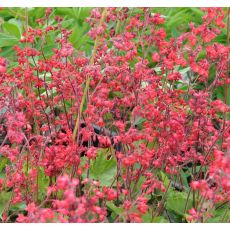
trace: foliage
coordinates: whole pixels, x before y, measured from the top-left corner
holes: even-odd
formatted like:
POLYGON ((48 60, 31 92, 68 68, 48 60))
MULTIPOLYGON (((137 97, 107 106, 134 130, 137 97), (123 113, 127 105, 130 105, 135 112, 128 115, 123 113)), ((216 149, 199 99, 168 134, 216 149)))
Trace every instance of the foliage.
POLYGON ((183 222, 229 222, 230 179, 229 178, 230 149, 229 96, 229 28, 229 9, 213 8, 55 8, 1 8, 0 13, 0 187, 0 214, 1 222, 79 222, 135 222, 160 223, 183 222))

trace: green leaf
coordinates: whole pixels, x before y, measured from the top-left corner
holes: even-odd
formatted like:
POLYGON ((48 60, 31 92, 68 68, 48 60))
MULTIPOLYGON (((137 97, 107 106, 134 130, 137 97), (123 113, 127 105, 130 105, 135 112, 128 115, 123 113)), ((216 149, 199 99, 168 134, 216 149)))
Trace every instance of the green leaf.
POLYGON ((189 67, 185 67, 187 68, 182 69, 179 71, 182 76, 183 81, 189 80, 188 79, 189 73, 191 73, 191 68, 189 67))
POLYGON ((145 118, 137 117, 135 121, 135 125, 140 129, 144 128, 143 127, 143 123, 147 120, 145 118))
POLYGON ((190 7, 189 9, 195 13, 196 13, 198 17, 200 17, 204 15, 204 12, 198 8, 194 7, 190 7))
POLYGON ((162 181, 165 187, 167 188, 169 186, 170 182, 170 181, 165 173, 161 171, 160 174, 161 172, 162 181))
POLYGON ((116 164, 116 160, 112 156, 109 160, 107 159, 108 153, 107 155, 108 149, 100 149, 97 154, 97 156, 95 160, 92 160, 90 170, 90 178, 101 181, 100 182, 101 186, 110 186, 112 183, 116 175, 117 169, 116 164))
POLYGON ((169 223, 169 221, 162 216, 160 216, 153 218, 152 224, 153 223, 169 223))
POLYGON ((230 105, 230 87, 228 87, 228 94, 227 101, 227 105, 230 105))
POLYGON ((9 34, 14 36, 15 37, 19 39, 21 38, 21 34, 20 29, 15 23, 5 22, 3 25, 4 30, 8 32, 9 34))
POLYGON ((20 211, 25 210, 25 209, 27 206, 25 202, 23 202, 13 205, 11 205, 10 210, 15 212, 19 212, 20 211))
POLYGON ((142 219, 143 223, 168 223, 170 222, 166 219, 165 218, 164 216, 160 216, 154 217, 152 220, 152 215, 150 213, 146 213, 146 214, 142 216, 142 219))
POLYGON ((114 97, 123 98, 124 96, 122 92, 118 91, 111 91, 109 95, 109 96, 112 100, 114 97))
POLYGON ((161 67, 155 67, 154 69, 158 74, 161 73, 161 67))
POLYGON ((11 197, 11 192, 0 192, 0 217, 2 217, 2 215, 5 209, 8 202, 10 201, 11 197))
POLYGON ((8 160, 5 156, 1 156, 0 159, 0 171, 1 173, 3 169, 4 169, 8 162, 8 160))
POLYGON ((107 202, 106 203, 107 207, 116 214, 119 215, 123 212, 124 212, 124 209, 120 207, 115 206, 113 202, 111 201, 107 202))
POLYGON ((205 58, 206 56, 206 51, 205 50, 201 50, 199 54, 198 55, 197 61, 201 61, 200 60, 205 58))
POLYGON ((213 214, 213 217, 207 220, 208 223, 227 223, 229 221, 230 217, 230 207, 226 205, 220 208, 215 210, 213 214))
POLYGON ((190 197, 188 200, 187 207, 186 211, 185 208, 188 195, 187 193, 183 192, 170 191, 166 200, 166 209, 170 211, 172 211, 179 215, 184 216, 185 212, 186 212, 192 208, 192 200, 190 197))
POLYGON ((189 188, 189 186, 187 178, 190 174, 185 172, 182 170, 181 173, 181 177, 183 185, 187 188, 189 188))
POLYGON ((45 15, 45 8, 43 7, 33 7, 35 8, 30 8, 28 12, 29 16, 29 24, 33 26, 37 26, 36 19, 41 18, 45 15))
POLYGON ((133 190, 133 195, 135 196, 140 193, 140 189, 143 183, 145 182, 146 178, 144 176, 140 176, 140 177, 136 185, 135 186, 135 182, 131 183, 136 187, 132 187, 136 189, 133 190))
MULTIPOLYGON (((14 53, 15 55, 15 51, 11 48, 13 47, 7 46, 9 47, 2 47, 1 56, 7 58, 7 60, 10 60, 10 64, 9 66, 11 67, 13 63, 12 62, 14 61, 12 61, 15 56, 14 53)), ((17 63, 16 63, 17 65, 19 64, 17 63)))
POLYGON ((59 15, 65 16, 68 15, 70 17, 74 17, 74 14, 72 8, 64 7, 60 7, 62 8, 57 8, 56 13, 59 15))
POLYGON ((16 37, 11 35, 9 35, 5 33, 0 33, 0 47, 3 47, 12 46, 18 43, 19 41, 20 40, 16 37))
POLYGON ((184 86, 177 88, 180 90, 187 91, 188 89, 188 85, 182 85, 184 86))
POLYGON ((51 56, 52 54, 53 56, 53 48, 56 48, 56 45, 55 44, 52 44, 44 46, 44 50, 43 48, 44 52, 44 54, 46 58, 51 56))
POLYGON ((48 186, 49 186, 49 178, 47 177, 46 176, 42 168, 38 168, 38 177, 39 193, 39 200, 41 200, 42 201, 46 195, 48 186))

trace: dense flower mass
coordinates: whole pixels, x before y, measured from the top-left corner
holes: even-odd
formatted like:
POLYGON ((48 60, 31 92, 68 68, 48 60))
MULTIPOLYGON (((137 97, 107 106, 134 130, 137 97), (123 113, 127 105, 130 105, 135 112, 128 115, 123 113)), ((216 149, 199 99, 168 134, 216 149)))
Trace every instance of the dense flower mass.
POLYGON ((152 13, 150 8, 140 8, 136 14, 130 8, 94 8, 86 20, 90 27, 88 34, 93 45, 90 54, 84 52, 84 46, 77 49, 70 40, 72 31, 66 29, 63 17, 53 14, 53 9, 47 8, 42 18, 37 19, 37 27, 33 28, 27 25, 18 45, 14 46, 17 64, 12 67, 5 57, 0 57, 0 159, 0 194, 7 199, 0 213, 1 222, 78 222, 198 222, 219 221, 229 222, 230 182, 230 130, 228 96, 230 43, 219 43, 215 40, 227 25, 225 11, 220 8, 203 8, 201 24, 190 23, 188 30, 175 37, 167 34, 164 25, 166 18, 159 13, 152 13), (45 44, 50 37, 54 38, 55 44, 51 51, 47 53, 45 44), (216 93, 218 88, 225 89, 225 98, 217 98, 216 93))

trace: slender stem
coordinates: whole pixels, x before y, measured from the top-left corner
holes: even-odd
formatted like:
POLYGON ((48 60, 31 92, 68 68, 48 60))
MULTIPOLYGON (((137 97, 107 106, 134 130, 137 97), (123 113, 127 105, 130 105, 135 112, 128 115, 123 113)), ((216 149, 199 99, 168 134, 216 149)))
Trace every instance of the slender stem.
POLYGON ((118 18, 115 31, 115 35, 117 35, 120 27, 120 20, 118 18))
MULTIPOLYGON (((229 61, 227 63, 227 67, 225 81, 225 89, 224 102, 227 106, 228 100, 227 100, 228 98, 228 86, 229 70, 229 61)), ((229 29, 230 25, 230 8, 229 6, 227 13, 227 31, 226 46, 229 47, 230 33, 229 29)), ((227 111, 224 112, 223 131, 224 129, 226 124, 227 116, 227 111)), ((229 60, 229 52, 228 53, 227 60, 229 60)))
MULTIPOLYGON (((88 90, 89 90, 90 80, 91 80, 90 77, 87 77, 86 84, 86 86, 85 86, 82 98, 78 115, 76 121, 72 137, 73 141, 75 141, 76 136, 78 129, 81 115, 82 115, 84 103, 85 103, 88 90)), ((99 44, 99 40, 100 36, 97 36, 95 42, 91 58, 90 59, 90 63, 88 64, 93 65, 94 63, 94 61, 96 54, 97 49, 99 44)), ((107 12, 107 8, 104 8, 99 24, 100 27, 104 22, 106 18, 107 12)))

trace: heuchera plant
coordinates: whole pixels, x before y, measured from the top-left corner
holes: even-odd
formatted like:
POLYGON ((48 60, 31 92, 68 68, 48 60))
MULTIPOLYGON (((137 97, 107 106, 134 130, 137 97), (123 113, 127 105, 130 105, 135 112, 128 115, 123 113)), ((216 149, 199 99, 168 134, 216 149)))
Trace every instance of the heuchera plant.
POLYGON ((0 150, 2 175, 0 181, 0 196, 7 198, 1 213, 1 222, 186 222, 229 221, 230 181, 230 130, 228 98, 229 46, 215 42, 215 38, 226 28, 224 11, 220 8, 203 8, 204 14, 201 25, 190 23, 190 30, 180 34, 177 38, 168 38, 164 26, 165 18, 158 14, 152 14, 150 8, 143 8, 136 14, 132 14, 132 9, 126 8, 94 8, 87 20, 90 26, 89 35, 94 42, 91 55, 87 56, 83 49, 76 50, 69 41, 70 32, 63 25, 63 19, 59 16, 53 16, 52 9, 47 8, 44 17, 37 20, 37 28, 27 26, 18 46, 14 47, 18 65, 10 69, 7 59, 0 57, 0 84, 1 136, 3 137, 0 150), (50 55, 45 55, 44 46, 47 36, 51 33, 56 34, 55 47, 50 55), (225 100, 213 98, 216 87, 226 87, 225 100), (214 75, 209 74, 212 68, 214 75))

